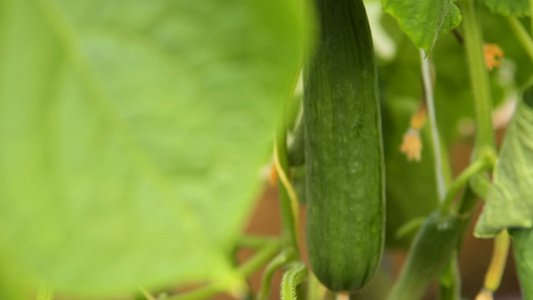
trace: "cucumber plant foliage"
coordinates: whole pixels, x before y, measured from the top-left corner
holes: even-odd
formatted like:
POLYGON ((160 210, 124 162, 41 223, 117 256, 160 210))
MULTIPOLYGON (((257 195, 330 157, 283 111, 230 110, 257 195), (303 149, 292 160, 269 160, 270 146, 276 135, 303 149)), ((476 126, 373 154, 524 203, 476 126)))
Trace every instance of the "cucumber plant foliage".
POLYGON ((529 228, 533 227, 533 186, 533 170, 530 166, 533 162, 533 89, 529 88, 524 92, 522 100, 518 105, 512 120, 507 129, 506 135, 501 148, 498 163, 495 169, 493 181, 482 213, 476 225, 475 234, 480 237, 492 237, 503 229, 516 227, 529 228))
MULTIPOLYGON (((23 270, 29 281, 41 281, 67 295, 100 297, 119 295, 145 288, 223 279, 230 282, 239 279, 229 255, 249 212, 259 186, 260 168, 267 159, 270 136, 289 88, 288 84, 298 71, 298 59, 304 34, 297 6, 281 1, 122 1, 2 0, 0 4, 0 145, 0 256, 14 268, 23 270)), ((16 282, 19 276, 5 276, 16 282)))
MULTIPOLYGON (((525 299, 533 299, 533 192, 533 91, 525 88, 498 152, 492 140, 481 140, 479 132, 493 132, 490 111, 515 95, 530 80, 533 63, 529 0, 399 0, 365 1, 373 22, 370 29, 362 0, 135 0, 0 0, 0 299, 18 300, 87 299, 207 299, 223 292, 242 299, 257 292, 248 285, 248 278, 266 264, 260 297, 266 298, 276 269, 288 270, 281 291, 282 299, 322 299, 321 295, 341 297, 343 292, 359 291, 351 297, 380 300, 390 290, 389 299, 420 299, 435 280, 442 290, 461 279, 453 267, 477 202, 475 192, 486 201, 474 235, 490 238, 507 229, 513 239, 516 266, 525 299), (294 132, 297 148, 278 147, 285 186, 279 189, 283 223, 281 238, 249 237, 242 234, 262 187, 275 135, 283 137, 294 132), (436 119, 417 130, 421 162, 408 162, 399 149, 405 134, 410 132, 410 118, 426 100, 422 82, 432 85, 436 119), (481 159, 497 162, 473 173, 464 172, 453 179, 450 155, 456 142, 475 144, 471 167, 481 159), (409 248, 408 260, 395 283, 387 283, 388 273, 377 266, 390 248, 409 248), (304 235, 293 222, 297 206, 307 206, 307 232, 310 269, 304 262, 303 247, 295 237, 304 235), (483 64, 483 42, 499 44, 505 56, 491 72, 483 64), (240 246, 256 250, 252 259, 236 263, 235 255, 240 246), (303 80, 304 97, 291 97, 300 72, 303 80), (435 177, 444 178, 447 202, 438 196, 435 177), (432 78, 421 77, 420 61, 431 64, 432 78), (392 54, 382 57, 373 48, 385 45, 392 54), (442 146, 435 150, 431 138, 437 132, 442 146), (396 237, 399 228, 410 228, 413 234, 396 237), (437 175, 436 158, 444 164, 437 175), (293 195, 303 195, 300 205, 293 195)), ((441 293, 441 299, 451 299, 451 293, 441 293)), ((502 265, 491 268, 502 273, 502 265)))

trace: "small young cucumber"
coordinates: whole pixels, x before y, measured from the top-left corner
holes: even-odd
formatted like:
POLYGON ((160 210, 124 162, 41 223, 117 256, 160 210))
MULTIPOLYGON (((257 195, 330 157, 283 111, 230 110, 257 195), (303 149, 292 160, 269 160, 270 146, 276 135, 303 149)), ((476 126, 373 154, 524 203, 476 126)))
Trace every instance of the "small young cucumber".
POLYGON ((438 211, 430 215, 423 226, 418 233, 413 242, 406 262, 387 299, 388 300, 412 300, 421 299, 429 286, 437 277, 449 261, 453 250, 456 249, 461 230, 466 225, 455 215, 442 214, 438 211))
POLYGON ((308 254, 312 271, 327 288, 334 291, 357 291, 373 277, 381 259, 384 237, 384 169, 380 112, 377 88, 377 77, 370 29, 362 0, 314 0, 315 8, 320 26, 320 31, 313 54, 308 57, 304 72, 304 107, 307 213, 306 233, 308 254))

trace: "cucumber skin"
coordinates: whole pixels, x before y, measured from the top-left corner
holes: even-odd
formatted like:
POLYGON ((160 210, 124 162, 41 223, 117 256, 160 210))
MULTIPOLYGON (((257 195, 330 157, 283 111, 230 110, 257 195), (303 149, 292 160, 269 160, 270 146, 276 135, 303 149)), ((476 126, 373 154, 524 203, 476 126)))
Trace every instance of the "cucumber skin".
POLYGON ((468 224, 454 215, 442 214, 438 211, 431 214, 417 234, 412 244, 405 264, 402 268, 401 272, 388 296, 387 300, 414 300, 421 299, 430 285, 439 275, 449 261, 453 250, 457 249, 458 241, 461 235, 462 229, 468 224))
POLYGON ((313 0, 321 28, 316 47, 304 70, 304 104, 307 211, 307 249, 311 268, 321 282, 330 290, 352 292, 360 289, 372 278, 379 264, 383 253, 385 210, 384 181, 384 167, 380 113, 377 86, 377 76, 371 36, 365 9, 362 0, 313 0))

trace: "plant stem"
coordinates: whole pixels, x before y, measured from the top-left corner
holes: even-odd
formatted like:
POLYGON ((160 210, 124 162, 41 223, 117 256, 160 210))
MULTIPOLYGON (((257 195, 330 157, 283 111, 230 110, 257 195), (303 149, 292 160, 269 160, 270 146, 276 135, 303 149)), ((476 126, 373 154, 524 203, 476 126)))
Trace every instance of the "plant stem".
POLYGON ((287 175, 289 170, 287 146, 286 138, 288 133, 283 129, 278 131, 277 137, 274 146, 274 161, 278 175, 278 184, 282 221, 282 237, 284 248, 288 251, 293 251, 298 253, 299 249, 298 244, 298 225, 299 221, 298 214, 298 203, 295 192, 292 188, 287 175))
POLYGON ((308 273, 307 268, 305 264, 301 262, 297 262, 285 273, 282 280, 281 291, 281 300, 297 300, 297 286, 307 277, 308 273))
MULTIPOLYGON (((441 146, 436 117, 434 99, 432 74, 431 73, 430 57, 425 54, 424 50, 420 49, 420 56, 422 72, 422 78, 424 86, 425 99, 429 117, 433 143, 435 167, 435 172, 439 202, 442 203, 445 201, 447 180, 446 176, 449 175, 449 164, 445 170, 443 161, 449 163, 447 159, 446 150, 441 146)), ((457 256, 455 255, 450 259, 448 271, 445 276, 441 275, 439 279, 441 300, 458 298, 457 295, 459 294, 457 282, 460 282, 460 275, 457 267, 457 256)))
POLYGON ((288 156, 289 164, 294 167, 302 166, 305 162, 305 127, 302 119, 296 126, 292 136, 292 141, 288 148, 288 156))
POLYGON ((286 264, 294 258, 294 253, 282 252, 271 261, 267 266, 263 274, 260 290, 257 297, 257 300, 269 300, 269 294, 272 276, 273 276, 275 271, 281 267, 286 264))
POLYGON ((299 78, 301 67, 299 67, 298 72, 295 76, 289 90, 289 94, 287 99, 285 111, 281 119, 281 123, 277 130, 274 145, 274 162, 278 176, 278 181, 279 197, 281 209, 282 225, 282 238, 285 251, 296 253, 296 257, 299 258, 299 249, 298 242, 299 234, 298 230, 299 220, 299 206, 296 194, 289 180, 290 169, 288 159, 287 133, 290 129, 291 124, 294 124, 294 119, 297 114, 291 113, 291 106, 294 101, 293 97, 299 78))
POLYGON ((475 175, 470 181, 470 186, 476 195, 483 199, 486 199, 490 189, 491 183, 489 179, 487 174, 482 173, 475 175))
POLYGON ((435 171, 437 187, 439 197, 439 201, 443 201, 446 191, 446 185, 443 173, 440 139, 436 119, 434 102, 433 91, 433 86, 431 77, 430 62, 429 56, 427 58, 424 50, 420 49, 420 55, 422 74, 422 81, 423 81, 426 104, 429 118, 434 152, 435 167, 435 171))
MULTIPOLYGON (((533 63, 533 42, 530 36, 520 22, 516 17, 505 17, 508 22, 511 28, 521 44, 523 48, 526 52, 533 63)), ((533 21, 533 16, 532 19, 533 21)))
POLYGON ((400 239, 420 228, 425 223, 426 219, 426 217, 416 217, 412 219, 411 219, 403 224, 397 229, 395 233, 395 237, 396 239, 400 239))
POLYGON ((244 263, 240 266, 239 266, 238 270, 242 275, 243 277, 247 277, 251 275, 260 268, 267 262, 273 258, 279 251, 281 246, 280 243, 272 243, 266 246, 250 259, 244 263))
POLYGON ((237 245, 240 247, 248 248, 253 249, 258 249, 272 243, 279 243, 279 238, 275 237, 257 236, 250 235, 246 235, 239 238, 238 242, 237 240, 237 245))
POLYGON ((467 184, 472 177, 492 166, 491 161, 483 157, 476 160, 467 167, 452 183, 449 187, 445 198, 443 203, 440 208, 442 212, 448 212, 450 211, 455 197, 462 187, 467 184))
MULTIPOLYGON (((264 265, 267 261, 271 260, 280 250, 281 246, 280 242, 273 242, 261 249, 250 259, 240 266, 237 271, 240 273, 243 278, 249 277, 251 275, 264 265)), ((168 300, 194 300, 210 298, 220 293, 232 289, 224 282, 215 282, 205 286, 184 294, 169 297, 168 300)))
POLYGON ((477 137, 476 141, 476 145, 473 156, 474 161, 481 156, 486 155, 486 152, 495 153, 495 141, 494 137, 491 117, 492 105, 492 99, 488 75, 485 66, 484 62, 483 41, 480 28, 475 15, 474 0, 462 0, 458 1, 463 17, 463 23, 465 35, 465 45, 469 69, 470 79, 473 91, 473 96, 475 108, 477 137))

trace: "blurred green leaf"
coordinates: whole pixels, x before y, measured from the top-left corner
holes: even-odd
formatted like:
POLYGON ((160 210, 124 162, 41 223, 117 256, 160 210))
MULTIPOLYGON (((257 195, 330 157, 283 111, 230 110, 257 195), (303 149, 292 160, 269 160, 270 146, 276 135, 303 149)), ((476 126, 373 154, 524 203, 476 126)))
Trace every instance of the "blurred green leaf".
POLYGON ((457 27, 461 22, 461 16, 458 7, 450 0, 420 0, 416 1, 410 0, 382 0, 385 11, 389 13, 397 19, 399 25, 402 29, 411 39, 418 48, 424 49, 427 53, 431 52, 436 40, 457 27))
POLYGON ((476 225, 474 234, 478 237, 493 237, 503 229, 512 227, 531 228, 533 224, 533 172, 533 86, 524 92, 523 99, 519 104, 511 122, 507 129, 496 168, 494 172, 493 183, 490 189, 481 215, 476 225))
POLYGON ((19 272, 14 268, 13 264, 0 257, 0 299, 19 300, 27 300, 27 297, 24 297, 25 286, 29 283, 24 281, 21 277, 21 272, 19 272))
POLYGON ((523 16, 528 16, 531 14, 530 9, 530 0, 479 0, 477 1, 484 4, 490 8, 492 12, 497 13, 504 15, 513 15, 522 17, 523 16))
POLYGON ((296 74, 303 31, 296 2, 279 0, 175 1, 153 0, 136 1, 100 0, 2 0, 0 4, 0 195, 0 254, 34 277, 41 279, 61 293, 85 296, 110 296, 129 292, 141 286, 148 288, 170 284, 222 279, 230 281, 235 275, 228 256, 258 191, 260 166, 265 163, 271 148, 269 142, 282 103, 286 100, 290 84, 296 74))

